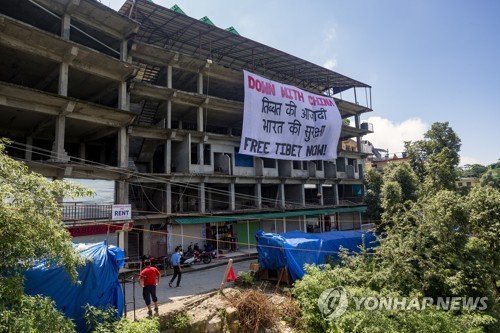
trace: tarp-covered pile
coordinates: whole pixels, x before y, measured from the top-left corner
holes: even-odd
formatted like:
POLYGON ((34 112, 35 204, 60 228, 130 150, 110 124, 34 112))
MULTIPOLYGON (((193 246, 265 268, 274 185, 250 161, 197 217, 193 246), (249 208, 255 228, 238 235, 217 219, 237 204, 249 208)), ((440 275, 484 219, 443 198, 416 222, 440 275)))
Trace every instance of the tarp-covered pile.
POLYGON ((346 249, 350 252, 359 252, 359 246, 364 245, 367 249, 375 246, 376 238, 374 234, 370 232, 356 231, 336 231, 320 233, 308 233, 300 231, 294 231, 280 234, 266 233, 260 230, 256 234, 259 266, 264 269, 281 269, 286 267, 290 274, 293 280, 301 279, 304 274, 304 264, 325 264, 325 256, 334 259, 338 258, 338 253, 342 247, 346 249))
POLYGON ((119 248, 111 245, 107 247, 105 243, 87 244, 78 244, 74 243, 74 247, 85 257, 91 259, 86 265, 78 268, 78 280, 82 283, 72 283, 70 278, 62 267, 47 266, 45 262, 41 262, 26 272, 25 292, 30 295, 40 294, 51 298, 55 301, 57 309, 63 312, 65 316, 73 319, 78 332, 86 332, 84 313, 84 307, 87 303, 93 306, 106 308, 111 305, 116 308, 120 317, 123 312, 124 301, 123 294, 118 279, 118 273, 124 262, 124 252, 119 248))

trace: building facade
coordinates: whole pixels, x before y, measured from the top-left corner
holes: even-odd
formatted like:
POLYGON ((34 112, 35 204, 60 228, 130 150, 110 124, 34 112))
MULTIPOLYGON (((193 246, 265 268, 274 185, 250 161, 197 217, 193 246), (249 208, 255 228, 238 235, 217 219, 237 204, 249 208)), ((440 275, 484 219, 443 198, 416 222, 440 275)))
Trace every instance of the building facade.
MULTIPOLYGON (((371 111, 371 91, 368 85, 236 34, 235 28, 227 30, 216 27, 208 20, 198 20, 185 15, 177 6, 169 9, 145 0, 126 0, 118 13, 95 0, 20 0, 0 3, 0 137, 10 138, 9 154, 26 162, 30 169, 53 179, 71 178, 115 180, 115 204, 130 204, 133 212, 128 228, 123 229, 123 222, 112 224, 118 245, 124 248, 129 258, 137 258, 145 254, 160 256, 172 251, 177 246, 191 243, 208 244, 222 251, 251 249, 255 243, 255 231, 282 232, 297 230, 312 232, 360 228, 365 207, 363 181, 364 161, 369 154, 361 149, 362 136, 373 131, 370 124, 360 122, 361 114, 371 111), (243 125, 244 86, 242 69, 311 92, 333 97, 343 119, 349 119, 352 126, 344 124, 341 131, 336 160, 297 161, 271 159, 238 154, 243 125), (353 96, 351 101, 343 99, 341 94, 353 96), (362 93, 366 101, 357 98, 362 93)), ((91 207, 78 205, 66 210, 65 219, 69 228, 78 228, 79 232, 104 234, 108 226, 111 207, 97 204, 91 207)))

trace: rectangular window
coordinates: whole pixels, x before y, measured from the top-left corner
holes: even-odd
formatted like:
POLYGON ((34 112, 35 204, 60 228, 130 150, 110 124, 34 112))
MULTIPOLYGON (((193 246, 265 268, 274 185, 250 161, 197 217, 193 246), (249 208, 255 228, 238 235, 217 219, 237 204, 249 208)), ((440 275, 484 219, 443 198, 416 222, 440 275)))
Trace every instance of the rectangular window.
POLYGON ((205 144, 203 145, 204 151, 204 165, 211 165, 211 145, 209 144, 205 144))
POLYGON ((194 143, 191 143, 191 159, 190 163, 193 164, 199 164, 198 153, 198 144, 194 143))
POLYGON ((266 158, 262 158, 263 162, 264 168, 276 168, 276 160, 274 159, 266 158))
POLYGON ((338 173, 339 172, 345 172, 345 158, 339 157, 341 158, 337 158, 336 163, 338 173))

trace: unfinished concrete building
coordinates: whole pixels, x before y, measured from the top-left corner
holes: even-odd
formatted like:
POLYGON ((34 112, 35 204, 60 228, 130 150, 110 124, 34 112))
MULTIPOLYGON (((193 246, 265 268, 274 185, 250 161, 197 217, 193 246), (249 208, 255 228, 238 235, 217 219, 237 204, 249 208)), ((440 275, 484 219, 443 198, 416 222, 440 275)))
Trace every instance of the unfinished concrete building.
MULTIPOLYGON (((114 204, 132 204, 133 229, 116 234, 116 241, 132 259, 144 254, 163 255, 179 245, 210 242, 221 251, 250 250, 255 242, 254 231, 283 232, 293 230, 313 232, 360 228, 363 210, 363 161, 368 155, 361 150, 361 137, 372 131, 371 125, 360 121, 360 114, 371 111, 370 86, 239 35, 235 30, 216 27, 207 19, 200 20, 187 16, 176 6, 169 9, 145 0, 126 0, 118 13, 95 0, 19 0, 0 2, 0 137, 10 138, 9 154, 26 162, 30 169, 52 178, 106 179, 116 181, 114 204), (342 127, 336 160, 298 161, 269 159, 239 154, 240 137, 243 126, 243 69, 311 92, 333 96, 343 119, 350 119, 342 127), (350 91, 353 101, 341 99, 350 91), (354 144, 341 143, 354 137, 354 144), (358 100, 359 91, 367 98, 358 100)), ((80 205, 66 217, 68 227, 107 225, 111 207, 97 204, 91 207, 80 205)))

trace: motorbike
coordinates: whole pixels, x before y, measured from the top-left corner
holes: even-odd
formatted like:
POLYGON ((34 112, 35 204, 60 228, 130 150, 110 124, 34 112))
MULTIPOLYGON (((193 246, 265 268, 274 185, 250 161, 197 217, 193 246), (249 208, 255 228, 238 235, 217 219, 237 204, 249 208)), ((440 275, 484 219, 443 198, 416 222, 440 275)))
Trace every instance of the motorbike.
POLYGON ((204 264, 208 264, 210 263, 212 259, 211 254, 204 251, 202 252, 194 251, 192 256, 190 257, 182 255, 181 257, 181 261, 180 261, 182 266, 189 266, 193 264, 203 262, 204 264))
POLYGON ((168 256, 164 256, 156 257, 149 255, 143 255, 141 259, 143 263, 147 258, 151 262, 151 266, 155 267, 158 269, 166 269, 170 267, 170 261, 168 256))

